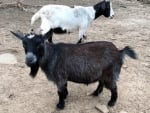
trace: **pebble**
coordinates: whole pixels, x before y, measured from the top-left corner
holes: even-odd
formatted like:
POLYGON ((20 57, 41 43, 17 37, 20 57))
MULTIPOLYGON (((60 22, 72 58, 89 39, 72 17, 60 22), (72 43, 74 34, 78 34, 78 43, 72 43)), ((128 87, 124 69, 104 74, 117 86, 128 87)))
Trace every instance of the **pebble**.
POLYGON ((126 69, 128 68, 128 66, 124 64, 123 63, 123 68, 126 69))
POLYGON ((150 64, 147 62, 143 62, 142 64, 146 67, 150 67, 150 64))
POLYGON ((0 54, 0 64, 16 64, 17 63, 17 59, 16 58, 13 54, 7 53, 3 54, 0 54))
POLYGON ((103 113, 109 113, 109 111, 106 105, 103 105, 99 104, 95 106, 96 109, 103 113))
POLYGON ((121 110, 123 111, 118 112, 121 113, 126 113, 128 112, 121 110))

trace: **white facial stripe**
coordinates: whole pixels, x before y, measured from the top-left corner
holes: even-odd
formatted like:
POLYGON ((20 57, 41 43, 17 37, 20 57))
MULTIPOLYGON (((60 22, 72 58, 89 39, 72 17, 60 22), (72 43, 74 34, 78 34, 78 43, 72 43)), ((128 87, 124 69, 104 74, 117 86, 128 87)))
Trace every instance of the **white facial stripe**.
POLYGON ((31 39, 36 36, 32 34, 28 35, 30 36, 27 36, 27 38, 31 39))

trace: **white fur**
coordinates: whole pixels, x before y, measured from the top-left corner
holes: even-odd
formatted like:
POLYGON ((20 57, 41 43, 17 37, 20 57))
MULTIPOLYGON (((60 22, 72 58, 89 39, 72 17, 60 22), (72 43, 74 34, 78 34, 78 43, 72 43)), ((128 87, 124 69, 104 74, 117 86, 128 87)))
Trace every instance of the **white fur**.
POLYGON ((36 36, 32 34, 28 35, 30 36, 27 36, 27 38, 31 39, 36 36))
POLYGON ((110 2, 110 10, 111 8, 110 13, 110 17, 113 17, 114 16, 114 12, 112 6, 112 2, 110 2))
POLYGON ((74 30, 79 30, 79 38, 83 38, 83 36, 87 30, 89 26, 94 19, 95 15, 95 11, 93 7, 91 7, 75 6, 74 8, 68 7, 70 6, 60 5, 47 5, 45 6, 44 6, 36 13, 32 16, 31 21, 31 25, 33 25, 35 21, 39 18, 41 18, 41 25, 40 27, 42 35, 46 34, 50 29, 60 27, 64 30, 67 30, 67 32, 72 32, 74 30))

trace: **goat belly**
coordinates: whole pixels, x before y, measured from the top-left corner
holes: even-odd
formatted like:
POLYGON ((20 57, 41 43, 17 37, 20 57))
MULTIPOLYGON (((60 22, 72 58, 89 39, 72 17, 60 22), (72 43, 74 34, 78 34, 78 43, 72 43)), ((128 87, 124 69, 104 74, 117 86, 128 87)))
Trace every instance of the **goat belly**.
POLYGON ((88 63, 90 63, 91 62, 86 63, 80 63, 82 62, 78 63, 80 62, 76 62, 72 63, 70 66, 66 66, 68 67, 67 70, 68 76, 68 80, 74 82, 79 83, 83 83, 87 84, 92 83, 100 79, 102 74, 101 68, 99 64, 98 66, 99 62, 98 64, 96 62, 95 65, 91 65, 89 64, 88 66, 88 63))
POLYGON ((100 79, 100 76, 97 76, 93 75, 95 76, 90 75, 86 75, 82 74, 83 75, 70 75, 68 79, 70 81, 77 83, 89 84, 97 81, 100 79))
POLYGON ((72 79, 70 80, 69 78, 69 81, 77 83, 86 84, 86 85, 92 83, 93 83, 99 80, 100 79, 92 80, 92 81, 89 79, 84 79, 78 78, 80 79, 72 79))

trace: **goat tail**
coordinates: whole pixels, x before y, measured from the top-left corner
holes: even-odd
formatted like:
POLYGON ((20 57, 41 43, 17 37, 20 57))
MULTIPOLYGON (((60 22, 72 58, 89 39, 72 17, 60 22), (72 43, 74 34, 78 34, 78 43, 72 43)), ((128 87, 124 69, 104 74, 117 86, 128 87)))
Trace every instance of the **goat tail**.
POLYGON ((35 21, 39 19, 40 17, 40 13, 38 12, 34 14, 31 19, 31 27, 35 22, 35 21))
POLYGON ((131 47, 127 46, 123 49, 121 51, 120 49, 121 56, 122 62, 126 53, 129 57, 130 57, 134 59, 137 59, 137 55, 133 49, 131 47))

